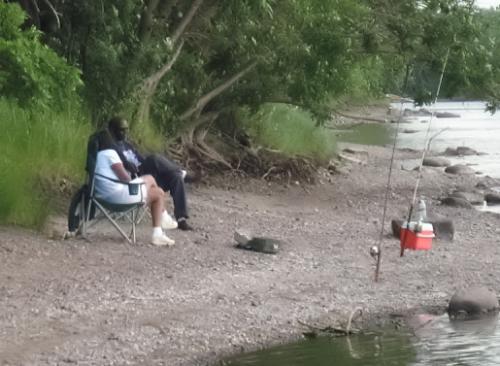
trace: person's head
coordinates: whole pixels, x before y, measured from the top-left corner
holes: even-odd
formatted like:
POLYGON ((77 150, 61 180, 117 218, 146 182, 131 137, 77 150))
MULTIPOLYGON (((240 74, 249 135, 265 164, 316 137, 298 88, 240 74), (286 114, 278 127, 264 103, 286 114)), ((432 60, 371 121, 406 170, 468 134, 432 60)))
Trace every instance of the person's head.
POLYGON ((99 133, 98 137, 99 151, 110 149, 114 149, 115 145, 115 143, 109 131, 105 130, 104 130, 99 133))
POLYGON ((111 118, 108 123, 108 128, 112 136, 116 141, 121 141, 126 139, 129 128, 128 121, 124 118, 119 116, 114 116, 116 117, 111 118))

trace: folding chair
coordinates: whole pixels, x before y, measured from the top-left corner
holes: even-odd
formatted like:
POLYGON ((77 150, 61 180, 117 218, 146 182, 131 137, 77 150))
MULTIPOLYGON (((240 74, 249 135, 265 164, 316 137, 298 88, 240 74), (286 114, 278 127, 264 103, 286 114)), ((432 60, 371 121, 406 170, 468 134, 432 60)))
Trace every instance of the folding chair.
MULTIPOLYGON (((129 204, 118 204, 104 200, 95 196, 95 172, 97 153, 99 150, 99 134, 104 132, 100 131, 90 136, 87 147, 87 156, 86 167, 87 177, 86 182, 75 194, 71 200, 68 217, 68 228, 69 232, 86 238, 88 230, 91 226, 105 219, 110 222, 119 233, 131 244, 136 244, 136 227, 142 219, 146 211, 146 207, 144 202, 133 203, 129 204), (129 235, 119 224, 119 219, 125 219, 131 227, 129 235)), ((127 185, 131 189, 136 189, 138 195, 142 195, 142 190, 140 186, 145 183, 125 183, 109 178, 101 176, 117 183, 127 185)))

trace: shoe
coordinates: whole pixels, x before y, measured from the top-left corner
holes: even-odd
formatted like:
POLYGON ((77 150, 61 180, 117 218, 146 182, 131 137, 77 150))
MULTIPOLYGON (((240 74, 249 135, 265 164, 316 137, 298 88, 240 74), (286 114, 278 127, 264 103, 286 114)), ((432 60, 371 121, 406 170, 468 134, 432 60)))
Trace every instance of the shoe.
POLYGON ((178 229, 185 231, 190 231, 194 230, 192 226, 191 226, 187 223, 186 219, 179 219, 177 223, 178 225, 178 229))
POLYGON ((166 230, 174 229, 178 227, 178 224, 165 210, 162 215, 162 218, 161 227, 166 230))
POLYGON ((153 235, 152 237, 151 244, 155 245, 156 246, 173 246, 175 243, 175 241, 164 234, 160 234, 162 235, 153 235))
POLYGON ((194 174, 194 175, 190 173, 186 173, 183 177, 184 182, 190 184, 199 182, 201 179, 201 173, 198 172, 194 174))

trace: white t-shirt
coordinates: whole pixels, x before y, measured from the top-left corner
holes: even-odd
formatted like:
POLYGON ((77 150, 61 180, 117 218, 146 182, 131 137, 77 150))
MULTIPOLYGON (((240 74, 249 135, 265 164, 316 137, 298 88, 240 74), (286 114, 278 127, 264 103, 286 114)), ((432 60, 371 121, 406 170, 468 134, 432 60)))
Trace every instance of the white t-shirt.
MULTIPOLYGON (((111 149, 98 151, 95 170, 95 196, 106 201, 119 204, 126 204, 146 201, 147 193, 145 184, 141 185, 137 195, 129 195, 129 184, 123 184, 104 178, 107 177, 116 180, 120 180, 111 167, 113 165, 122 162, 117 152, 111 149), (98 176, 100 175, 105 177, 98 176)), ((136 178, 129 183, 142 183, 144 179, 140 178, 136 178)))

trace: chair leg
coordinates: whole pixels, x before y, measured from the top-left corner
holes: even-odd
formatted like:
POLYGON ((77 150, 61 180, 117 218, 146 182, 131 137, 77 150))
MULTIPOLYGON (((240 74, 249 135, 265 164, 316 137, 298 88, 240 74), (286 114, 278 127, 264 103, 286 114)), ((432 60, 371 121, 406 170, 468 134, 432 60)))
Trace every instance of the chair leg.
POLYGON ((136 210, 134 209, 131 214, 132 216, 132 242, 135 246, 136 242, 136 210))
POLYGON ((94 203, 108 219, 111 223, 127 241, 128 243, 132 245, 133 244, 130 238, 115 221, 108 213, 106 210, 99 202, 95 201, 94 202, 94 203))

